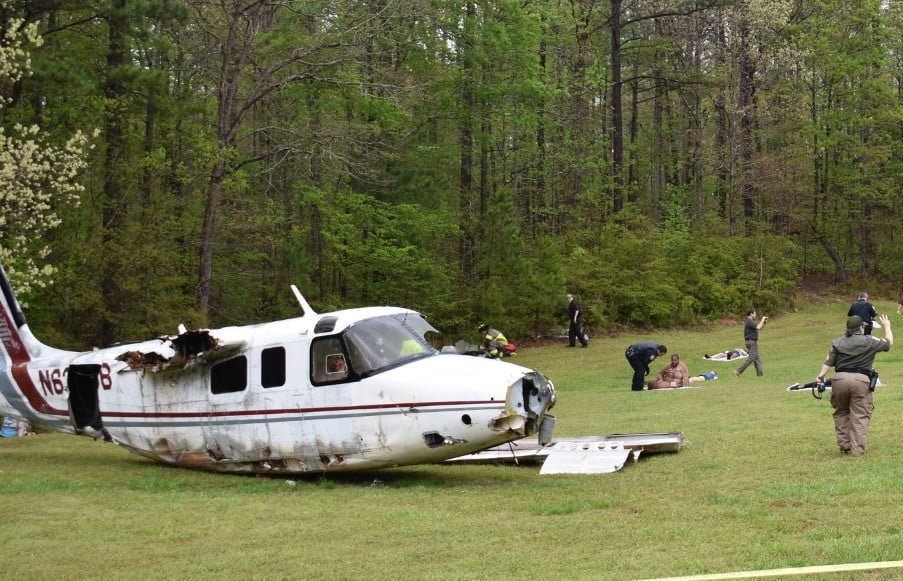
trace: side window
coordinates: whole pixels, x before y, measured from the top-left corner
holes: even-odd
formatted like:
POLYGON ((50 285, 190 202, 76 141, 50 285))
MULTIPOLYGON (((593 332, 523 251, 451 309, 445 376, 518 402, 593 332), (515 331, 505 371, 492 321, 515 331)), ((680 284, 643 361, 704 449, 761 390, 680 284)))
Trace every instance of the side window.
POLYGON ((247 385, 247 360, 245 356, 241 356, 218 363, 213 366, 211 370, 211 392, 214 394, 222 394, 243 391, 247 385))
POLYGON ((340 340, 336 337, 329 337, 313 341, 311 349, 311 375, 314 383, 326 383, 342 381, 348 378, 349 372, 345 354, 340 340))
POLYGON ((285 385, 286 371, 286 353, 284 347, 273 347, 265 349, 261 352, 261 384, 263 388, 279 387, 285 385))

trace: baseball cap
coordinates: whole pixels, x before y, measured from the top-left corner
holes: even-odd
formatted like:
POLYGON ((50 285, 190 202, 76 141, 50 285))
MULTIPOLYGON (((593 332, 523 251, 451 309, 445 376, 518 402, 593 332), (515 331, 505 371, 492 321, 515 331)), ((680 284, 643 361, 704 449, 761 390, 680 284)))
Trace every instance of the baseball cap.
POLYGON ((847 330, 855 330, 864 325, 862 318, 855 315, 848 318, 846 325, 847 330))

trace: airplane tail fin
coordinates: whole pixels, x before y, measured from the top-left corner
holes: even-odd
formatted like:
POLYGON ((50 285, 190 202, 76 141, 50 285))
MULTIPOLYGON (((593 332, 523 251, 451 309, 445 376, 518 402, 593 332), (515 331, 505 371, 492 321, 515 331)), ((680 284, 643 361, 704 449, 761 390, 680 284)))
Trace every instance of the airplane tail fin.
POLYGON ((35 338, 28 326, 27 322, 13 290, 6 272, 2 265, 0 265, 0 288, 2 292, 0 299, 0 343, 13 364, 24 362, 37 357, 51 349, 35 338))
POLYGON ((62 431, 71 431, 68 420, 69 411, 57 401, 47 400, 53 391, 57 397, 63 393, 63 385, 59 380, 55 383, 48 379, 49 389, 42 380, 38 385, 29 373, 29 364, 37 359, 59 357, 61 361, 72 353, 53 348, 43 344, 30 331, 23 313, 14 293, 5 269, 0 264, 0 413, 24 419, 34 424, 42 425, 62 431))

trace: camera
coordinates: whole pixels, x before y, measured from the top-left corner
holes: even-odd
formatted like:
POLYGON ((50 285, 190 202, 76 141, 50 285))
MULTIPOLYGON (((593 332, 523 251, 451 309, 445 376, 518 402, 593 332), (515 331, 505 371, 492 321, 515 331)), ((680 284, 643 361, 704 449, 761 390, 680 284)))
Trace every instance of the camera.
POLYGON ((815 383, 812 387, 812 394, 814 398, 819 399, 823 399, 823 394, 826 389, 826 383, 822 377, 819 377, 815 383))

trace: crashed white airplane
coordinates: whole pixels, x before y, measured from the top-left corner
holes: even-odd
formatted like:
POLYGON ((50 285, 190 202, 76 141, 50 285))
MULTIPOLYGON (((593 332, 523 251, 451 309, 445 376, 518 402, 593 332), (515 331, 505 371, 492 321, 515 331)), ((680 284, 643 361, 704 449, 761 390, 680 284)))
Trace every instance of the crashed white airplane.
POLYGON ((292 287, 304 313, 302 317, 256 325, 189 331, 134 344, 122 344, 86 352, 63 351, 44 345, 30 331, 4 270, 0 267, 2 291, 0 315, 0 413, 60 431, 110 440, 137 454, 174 465, 224 472, 279 474, 364 470, 441 461, 542 432, 548 439, 555 418, 547 413, 556 400, 553 384, 537 371, 500 361, 436 351, 425 338, 433 329, 417 311, 392 307, 359 308, 317 315, 297 290, 292 287))

